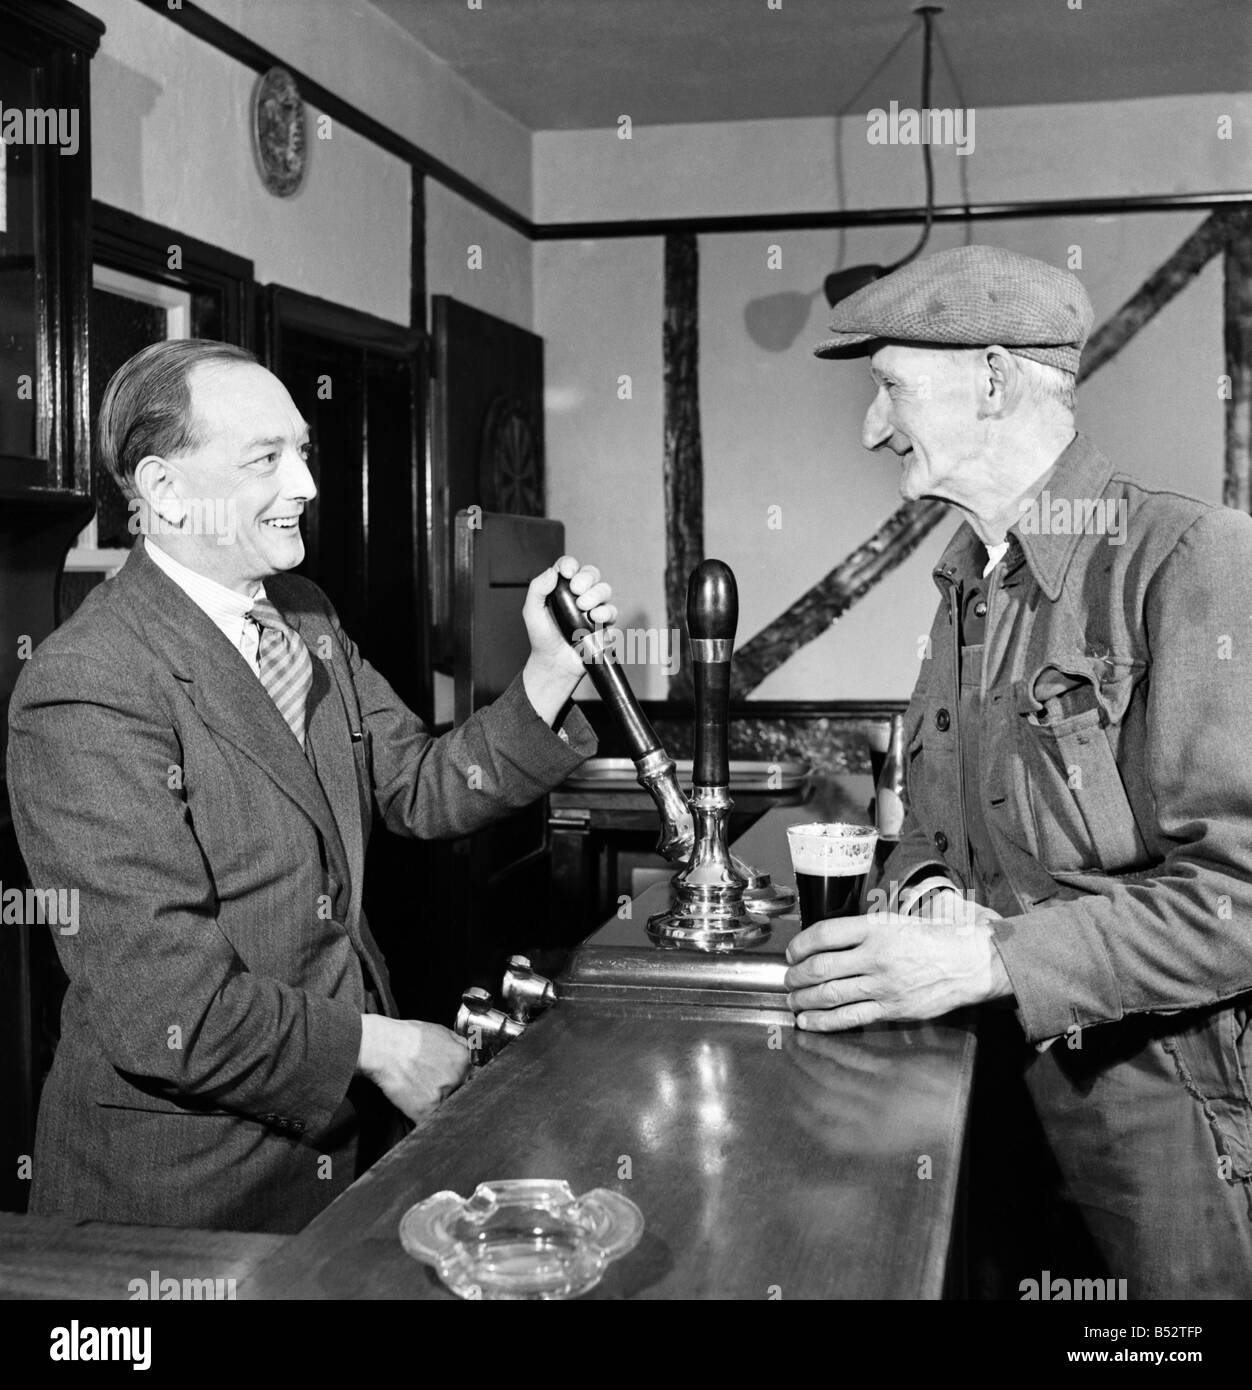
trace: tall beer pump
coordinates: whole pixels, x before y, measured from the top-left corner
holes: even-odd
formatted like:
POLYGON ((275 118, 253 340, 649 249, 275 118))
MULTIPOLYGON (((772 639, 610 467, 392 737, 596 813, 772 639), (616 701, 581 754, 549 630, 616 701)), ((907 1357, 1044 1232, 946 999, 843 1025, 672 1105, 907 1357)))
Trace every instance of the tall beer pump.
MULTIPOLYGON (((757 944, 769 935, 768 915, 789 910, 795 895, 731 855, 727 847, 729 814, 733 804, 729 795, 728 716, 732 651, 738 616, 737 589, 732 571, 721 561, 705 560, 692 572, 688 587, 687 620, 694 674, 696 746, 691 800, 680 791, 675 768, 610 652, 606 651, 588 665, 592 681, 625 734, 640 784, 651 794, 661 819, 660 854, 686 865, 674 878, 675 900, 671 909, 650 919, 647 934, 659 944, 722 952, 757 944)), ((564 577, 547 600, 560 629, 571 642, 587 631, 587 621, 564 577)))

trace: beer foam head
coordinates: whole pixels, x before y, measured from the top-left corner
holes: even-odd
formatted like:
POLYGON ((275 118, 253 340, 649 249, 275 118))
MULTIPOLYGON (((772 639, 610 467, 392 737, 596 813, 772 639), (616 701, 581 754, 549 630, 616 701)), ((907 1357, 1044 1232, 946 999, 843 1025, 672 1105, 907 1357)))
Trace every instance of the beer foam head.
POLYGON ((866 872, 872 863, 877 834, 873 828, 845 823, 810 823, 789 827, 787 832, 793 867, 796 872, 822 876, 844 876, 866 872))

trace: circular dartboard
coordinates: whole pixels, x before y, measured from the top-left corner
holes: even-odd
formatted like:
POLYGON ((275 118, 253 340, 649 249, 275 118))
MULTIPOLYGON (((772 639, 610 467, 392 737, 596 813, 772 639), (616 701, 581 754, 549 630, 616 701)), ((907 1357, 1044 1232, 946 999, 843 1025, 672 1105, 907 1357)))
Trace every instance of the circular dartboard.
POLYGON ((493 401, 486 413, 481 441, 479 467, 480 489, 488 510, 520 515, 541 516, 544 510, 542 458, 537 433, 530 414, 521 400, 515 396, 500 396, 493 401))

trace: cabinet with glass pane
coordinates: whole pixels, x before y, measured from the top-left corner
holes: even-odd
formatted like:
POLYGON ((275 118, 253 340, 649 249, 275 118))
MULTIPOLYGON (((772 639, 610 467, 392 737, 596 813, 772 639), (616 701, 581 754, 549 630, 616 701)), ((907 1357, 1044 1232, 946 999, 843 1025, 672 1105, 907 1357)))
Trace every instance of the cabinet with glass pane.
MULTIPOLYGON (((63 0, 0 0, 0 884, 20 889, 26 881, 8 800, 5 772, 8 704, 24 661, 58 622, 59 579, 68 548, 93 512, 88 432, 87 309, 90 287, 90 211, 91 205, 89 64, 104 28, 96 19, 63 0)), ((0 1110, 15 1154, 31 1154, 37 1101, 55 1041, 57 1008, 64 984, 48 928, 21 922, 0 930, 0 1110)), ((29 1185, 18 1163, 0 1168, 0 1208, 24 1210, 29 1185)))
POLYGON ((0 0, 0 493, 33 486, 89 493, 90 454, 87 433, 86 358, 89 281, 90 145, 89 63, 104 27, 74 5, 49 0, 0 0))

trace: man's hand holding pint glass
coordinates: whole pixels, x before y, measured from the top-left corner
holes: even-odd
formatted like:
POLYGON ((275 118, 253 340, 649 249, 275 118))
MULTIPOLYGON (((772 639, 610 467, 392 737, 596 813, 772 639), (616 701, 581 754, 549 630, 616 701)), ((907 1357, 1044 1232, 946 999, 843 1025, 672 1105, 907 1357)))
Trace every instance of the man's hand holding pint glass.
POLYGON ((809 823, 789 827, 787 832, 802 924, 807 928, 822 920, 856 915, 860 912, 867 874, 873 862, 877 831, 871 827, 842 823, 809 823))
POLYGON ((869 827, 834 823, 793 826, 788 832, 803 929, 788 946, 786 984, 798 1028, 815 1031, 841 1031, 881 1021, 922 1020, 1012 994, 1012 988, 995 943, 990 923, 998 917, 992 910, 964 904, 936 920, 880 910, 860 916, 866 876, 873 861, 876 831, 869 827))

